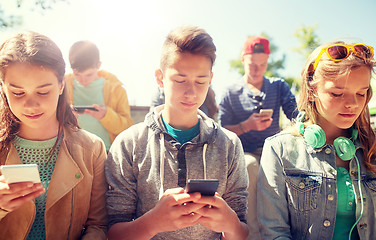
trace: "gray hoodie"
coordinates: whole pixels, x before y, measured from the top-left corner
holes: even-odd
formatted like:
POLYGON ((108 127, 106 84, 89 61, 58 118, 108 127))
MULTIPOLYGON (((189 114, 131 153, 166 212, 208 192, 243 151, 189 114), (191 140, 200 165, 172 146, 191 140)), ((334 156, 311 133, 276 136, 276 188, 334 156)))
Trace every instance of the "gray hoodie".
MULTIPOLYGON (((146 116, 144 122, 134 125, 120 134, 113 143, 109 152, 105 167, 106 176, 110 187, 107 193, 107 205, 109 217, 109 227, 118 222, 127 222, 137 218, 154 208, 164 191, 171 188, 184 187, 188 179, 219 179, 219 185, 217 191, 227 203, 237 214, 240 220, 245 222, 247 199, 248 174, 245 165, 244 154, 240 140, 235 134, 221 127, 199 110, 200 128, 200 134, 188 142, 182 145, 166 132, 160 117, 163 105, 156 108, 146 116)), ((193 226, 173 231, 158 234, 151 239, 203 239, 207 240, 214 239, 220 239, 222 233, 216 233, 198 224, 193 226)))

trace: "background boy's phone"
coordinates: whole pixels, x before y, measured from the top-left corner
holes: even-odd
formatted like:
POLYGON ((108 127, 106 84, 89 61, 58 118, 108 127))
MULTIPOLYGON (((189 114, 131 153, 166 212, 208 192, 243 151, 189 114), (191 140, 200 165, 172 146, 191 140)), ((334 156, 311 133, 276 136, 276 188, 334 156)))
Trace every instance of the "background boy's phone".
POLYGON ((73 106, 73 110, 79 113, 83 113, 85 109, 93 110, 94 111, 98 111, 97 109, 92 106, 88 105, 79 105, 81 106, 76 105, 78 106, 73 106))
POLYGON ((260 112, 259 113, 261 117, 267 117, 265 116, 272 117, 273 111, 273 109, 260 109, 260 112))
POLYGON ((16 165, 4 165, 0 166, 0 170, 2 175, 4 176, 6 184, 7 183, 25 182, 29 181, 35 183, 41 183, 38 167, 36 164, 18 164, 16 165))
POLYGON ((216 179, 189 179, 186 188, 186 190, 188 193, 199 192, 204 196, 214 196, 214 195, 217 190, 219 183, 220 182, 216 179))

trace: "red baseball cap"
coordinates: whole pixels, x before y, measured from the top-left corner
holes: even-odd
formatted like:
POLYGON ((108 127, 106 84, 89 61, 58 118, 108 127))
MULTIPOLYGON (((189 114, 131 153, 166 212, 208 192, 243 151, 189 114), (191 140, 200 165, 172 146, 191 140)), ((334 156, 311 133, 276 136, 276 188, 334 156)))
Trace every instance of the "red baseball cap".
POLYGON ((242 56, 249 54, 257 53, 261 53, 270 54, 269 43, 268 39, 265 38, 260 36, 251 36, 247 38, 243 46, 242 52, 242 56))

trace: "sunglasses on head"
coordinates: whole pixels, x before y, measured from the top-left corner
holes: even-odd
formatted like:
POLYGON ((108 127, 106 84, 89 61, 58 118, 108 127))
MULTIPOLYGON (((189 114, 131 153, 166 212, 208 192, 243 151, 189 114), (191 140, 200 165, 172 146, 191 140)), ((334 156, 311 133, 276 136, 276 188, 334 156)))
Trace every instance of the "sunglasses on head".
POLYGON ((351 52, 352 53, 359 58, 366 60, 370 60, 373 58, 374 54, 374 48, 370 46, 363 44, 355 44, 351 45, 339 44, 336 44, 329 46, 322 49, 319 54, 314 63, 310 74, 312 77, 316 69, 320 59, 324 52, 326 53, 329 58, 333 61, 338 62, 343 60, 349 57, 351 52))

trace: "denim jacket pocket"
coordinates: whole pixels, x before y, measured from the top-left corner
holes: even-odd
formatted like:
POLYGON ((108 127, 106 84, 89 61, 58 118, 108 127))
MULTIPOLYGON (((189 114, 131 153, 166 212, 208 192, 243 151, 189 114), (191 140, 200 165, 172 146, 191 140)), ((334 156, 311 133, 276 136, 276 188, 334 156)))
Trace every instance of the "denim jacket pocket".
POLYGON ((319 173, 304 171, 293 169, 285 169, 286 177, 287 189, 288 197, 288 201, 290 206, 296 210, 301 212, 313 210, 317 208, 317 204, 322 183, 322 175, 319 173))

